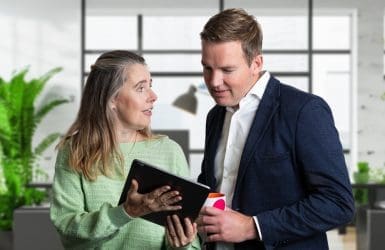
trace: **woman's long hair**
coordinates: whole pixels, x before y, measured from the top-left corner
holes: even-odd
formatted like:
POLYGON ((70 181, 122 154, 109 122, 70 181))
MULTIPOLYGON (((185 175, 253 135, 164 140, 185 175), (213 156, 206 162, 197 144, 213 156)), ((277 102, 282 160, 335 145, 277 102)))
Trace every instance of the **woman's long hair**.
MULTIPOLYGON (((72 169, 84 175, 87 180, 94 181, 99 174, 109 176, 114 168, 114 164, 118 163, 123 174, 123 158, 120 152, 116 132, 116 126, 114 120, 113 112, 109 104, 122 87, 125 81, 125 77, 131 65, 137 64, 146 65, 144 58, 129 51, 117 50, 102 54, 91 67, 91 70, 86 82, 82 97, 79 111, 76 119, 58 145, 58 148, 69 147, 69 164, 72 169)), ((138 132, 148 138, 151 137, 151 129, 148 127, 138 132)))

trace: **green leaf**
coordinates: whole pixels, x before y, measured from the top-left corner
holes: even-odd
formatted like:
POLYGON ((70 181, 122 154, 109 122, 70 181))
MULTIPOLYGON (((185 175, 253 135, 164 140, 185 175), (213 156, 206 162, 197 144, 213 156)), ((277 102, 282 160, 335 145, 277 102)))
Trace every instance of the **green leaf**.
POLYGON ((34 121, 35 125, 38 125, 41 121, 47 114, 48 113, 56 107, 63 104, 67 103, 70 101, 67 99, 56 99, 46 104, 38 110, 34 116, 34 121))
POLYGON ((0 77, 0 229, 11 229, 13 213, 14 209, 23 205, 28 205, 37 204, 46 198, 46 192, 28 186, 34 175, 44 176, 46 175, 43 169, 36 166, 36 160, 60 135, 60 133, 53 133, 44 138, 33 150, 32 143, 33 137, 37 126, 48 113, 58 106, 69 101, 62 98, 57 98, 49 102, 35 112, 35 103, 45 86, 48 80, 61 71, 61 68, 54 68, 41 76, 31 80, 26 80, 26 75, 30 69, 27 67, 13 74, 9 82, 0 77))
POLYGON ((36 146, 34 151, 34 155, 39 156, 58 138, 59 138, 61 134, 59 133, 52 133, 46 137, 36 146))

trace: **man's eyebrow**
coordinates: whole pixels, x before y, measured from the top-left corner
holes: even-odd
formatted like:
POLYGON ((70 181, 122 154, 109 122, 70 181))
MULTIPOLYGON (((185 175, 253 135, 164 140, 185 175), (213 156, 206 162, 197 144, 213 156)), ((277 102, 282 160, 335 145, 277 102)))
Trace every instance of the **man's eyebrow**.
POLYGON ((225 66, 219 67, 222 69, 234 69, 237 67, 234 65, 227 65, 229 66, 225 66))

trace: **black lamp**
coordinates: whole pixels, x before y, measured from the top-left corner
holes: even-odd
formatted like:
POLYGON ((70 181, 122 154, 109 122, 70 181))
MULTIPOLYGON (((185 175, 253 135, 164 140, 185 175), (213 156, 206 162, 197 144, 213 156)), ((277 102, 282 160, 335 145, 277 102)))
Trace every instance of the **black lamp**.
POLYGON ((197 99, 195 95, 195 93, 197 90, 197 89, 194 85, 190 85, 189 90, 185 93, 179 96, 172 104, 176 107, 193 114, 195 115, 197 111, 197 99))

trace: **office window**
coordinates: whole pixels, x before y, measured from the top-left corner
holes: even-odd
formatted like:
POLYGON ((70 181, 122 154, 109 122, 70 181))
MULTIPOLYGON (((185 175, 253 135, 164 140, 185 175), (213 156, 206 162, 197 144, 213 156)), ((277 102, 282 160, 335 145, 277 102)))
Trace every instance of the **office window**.
POLYGON ((313 48, 316 50, 328 49, 335 50, 345 50, 351 48, 351 15, 344 15, 336 16, 326 15, 324 16, 315 16, 313 24, 313 48))
MULTIPOLYGON (((87 18, 87 23, 95 26, 93 34, 99 36, 103 34, 99 24, 104 19, 112 25, 125 28, 121 41, 117 42, 111 39, 87 46, 85 61, 85 70, 94 62, 100 51, 91 51, 108 48, 121 49, 129 49, 142 54, 146 59, 153 77, 153 88, 158 97, 153 114, 152 129, 187 129, 190 133, 190 164, 193 172, 199 169, 203 151, 206 114, 214 104, 205 87, 202 75, 199 34, 210 15, 204 16, 198 10, 196 14, 180 15, 165 14, 156 9, 147 14, 143 12, 140 16, 117 17, 95 16, 91 19, 87 18), (190 86, 194 86, 197 90, 195 94, 198 101, 197 111, 195 115, 174 107, 173 103, 176 98, 189 90, 190 86), (115 23, 119 20, 120 24, 115 23)), ((264 35, 263 51, 264 59, 264 69, 268 70, 281 81, 307 92, 313 92, 327 100, 333 111, 344 148, 349 152, 351 145, 351 114, 349 107, 351 100, 351 73, 351 27, 352 19, 350 15, 334 13, 318 13, 313 20, 313 50, 311 55, 313 60, 312 68, 309 67, 308 32, 308 18, 305 10, 301 12, 289 8, 284 11, 264 10, 258 15, 259 9, 252 9, 248 10, 261 23, 264 35), (329 42, 336 39, 339 42, 329 42)), ((108 30, 109 36, 120 35, 123 29, 119 27, 119 32, 108 30)), ((87 34, 86 41, 90 39, 87 34)))
POLYGON ((202 70, 201 61, 201 57, 199 53, 193 54, 167 54, 166 52, 161 54, 153 54, 147 53, 143 54, 143 55, 147 62, 149 66, 151 71, 160 72, 196 72, 200 73, 202 70))
POLYGON ((270 71, 275 72, 306 72, 309 70, 308 67, 308 56, 305 54, 270 54, 266 53, 264 56, 264 68, 270 71))
POLYGON ((289 16, 259 16, 255 14, 256 17, 262 26, 264 38, 263 46, 264 50, 268 50, 275 49, 279 50, 286 49, 290 50, 307 49, 308 45, 307 30, 307 16, 301 16, 297 15, 289 16))
POLYGON ((86 22, 85 47, 89 50, 100 50, 121 49, 136 50, 138 42, 137 31, 137 16, 86 16, 86 22))
POLYGON ((348 166, 352 166, 350 153, 352 149, 352 139, 353 133, 352 129, 353 117, 352 98, 353 93, 352 86, 352 61, 351 42, 353 38, 352 29, 352 25, 353 19, 351 14, 341 13, 342 14, 334 13, 331 14, 327 12, 314 17, 313 38, 313 48, 314 48, 312 73, 313 77, 313 92, 326 100, 331 108, 333 115, 336 127, 339 133, 340 139, 345 152, 345 159, 348 166))
POLYGON ((351 127, 351 112, 352 114, 351 105, 351 62, 350 55, 343 55, 323 54, 314 56, 314 79, 315 79, 313 87, 314 93, 324 98, 332 109, 335 123, 340 135, 342 144, 345 149, 350 149, 351 141, 350 137, 351 127))
POLYGON ((205 22, 207 21, 208 17, 192 16, 143 16, 143 49, 148 50, 165 50, 188 49, 200 49, 200 41, 199 34, 205 22))

